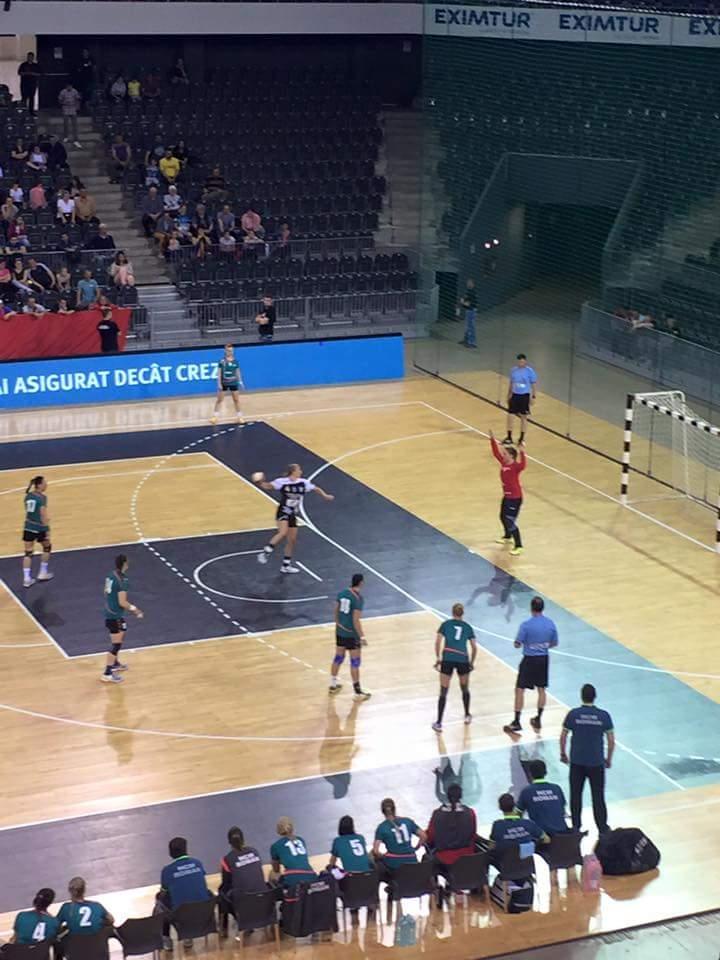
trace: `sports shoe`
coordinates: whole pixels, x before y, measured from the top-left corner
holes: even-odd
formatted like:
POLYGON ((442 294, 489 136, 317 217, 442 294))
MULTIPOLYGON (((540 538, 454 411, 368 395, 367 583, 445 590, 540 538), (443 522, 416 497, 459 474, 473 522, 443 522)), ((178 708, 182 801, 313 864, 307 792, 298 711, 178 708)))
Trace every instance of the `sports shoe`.
POLYGON ((361 691, 355 693, 353 699, 358 702, 366 701, 371 698, 371 693, 363 690, 359 690, 361 691))
POLYGON ((436 721, 432 725, 433 732, 434 731, 438 733, 442 732, 442 725, 441 723, 436 721))
POLYGON ((213 415, 211 417, 209 422, 213 425, 217 424, 218 420, 217 416, 213 415))
POLYGON ((118 674, 114 672, 110 674, 101 674, 101 681, 107 683, 119 683, 123 682, 123 677, 119 676, 118 674))
POLYGON ((267 551, 263 550, 258 554, 257 559, 260 564, 267 564, 270 555, 267 551))
POLYGON ((54 573, 50 572, 43 573, 39 573, 37 577, 37 581, 48 581, 54 578, 54 573))
POLYGON ((122 663, 118 661, 112 666, 112 670, 115 671, 125 672, 129 669, 129 665, 122 663))
POLYGON ((300 572, 300 568, 291 564, 284 564, 281 568, 281 573, 286 574, 294 574, 300 572))
POLYGON ((173 942, 171 938, 163 936, 162 941, 163 946, 163 950, 169 952, 173 952, 173 942))
POLYGON ((514 442, 511 435, 507 435, 502 441, 502 445, 512 445, 515 443, 514 442))
POLYGON ((185 939, 183 942, 183 947, 187 950, 192 950, 194 946, 194 941, 191 939, 185 939))
POLYGON ((28 588, 35 584, 35 579, 31 578, 28 580, 24 580, 23 582, 23 586, 24 588, 28 588))
POLYGON ((464 723, 465 725, 469 725, 472 721, 472 715, 470 714, 466 714, 464 718, 464 723))
POLYGON ((512 538, 508 537, 500 537, 495 540, 495 543, 500 544, 507 544, 512 542, 512 538))
POLYGON ((513 722, 503 727, 503 731, 507 733, 516 734, 522 732, 522 727, 520 723, 514 720, 513 722))
POLYGON ((238 424, 243 425, 244 425, 244 418, 243 416, 240 412, 237 416, 237 420, 238 424))
POLYGON ((82 145, 79 141, 75 140, 74 142, 73 140, 73 145, 77 148, 82 149, 82 145))
POLYGON ((334 694, 338 693, 342 687, 342 683, 329 684, 329 693, 334 694))
POLYGON ((518 556, 522 554, 524 548, 522 547, 515 547, 510 550, 510 555, 513 556, 518 556))
POLYGON ((535 716, 530 719, 530 724, 535 731, 539 732, 541 729, 541 720, 539 716, 535 716))

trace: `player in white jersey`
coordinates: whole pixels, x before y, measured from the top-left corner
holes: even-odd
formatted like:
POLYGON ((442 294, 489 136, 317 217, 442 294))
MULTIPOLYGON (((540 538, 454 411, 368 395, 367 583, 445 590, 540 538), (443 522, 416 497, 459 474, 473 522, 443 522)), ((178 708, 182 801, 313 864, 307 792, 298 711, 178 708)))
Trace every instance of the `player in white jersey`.
POLYGON ((262 471, 252 474, 252 481, 265 490, 280 493, 280 502, 276 513, 277 531, 258 556, 258 563, 266 564, 275 547, 282 541, 286 540, 285 550, 281 568, 283 574, 300 573, 299 568, 291 563, 297 538, 297 518, 302 506, 305 493, 315 492, 327 501, 335 500, 333 496, 302 476, 302 469, 299 464, 289 464, 286 476, 267 482, 262 471))

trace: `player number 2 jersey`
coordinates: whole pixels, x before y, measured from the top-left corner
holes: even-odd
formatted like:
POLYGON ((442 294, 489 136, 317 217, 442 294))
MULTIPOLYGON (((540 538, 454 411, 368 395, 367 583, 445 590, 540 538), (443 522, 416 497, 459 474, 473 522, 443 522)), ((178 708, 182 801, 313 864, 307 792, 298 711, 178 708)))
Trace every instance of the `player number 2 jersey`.
POLYGON ((281 511, 287 514, 297 514, 302 506, 303 500, 305 494, 315 490, 315 485, 304 478, 281 477, 276 479, 271 482, 272 487, 280 493, 280 507, 281 511))

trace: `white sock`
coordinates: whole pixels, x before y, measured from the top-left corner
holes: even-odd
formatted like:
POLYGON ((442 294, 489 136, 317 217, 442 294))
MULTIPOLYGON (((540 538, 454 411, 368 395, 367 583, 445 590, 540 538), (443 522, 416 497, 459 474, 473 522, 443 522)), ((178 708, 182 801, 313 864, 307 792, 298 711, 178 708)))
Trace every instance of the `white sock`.
POLYGON ((23 568, 23 574, 24 582, 28 582, 31 578, 31 569, 29 568, 23 568))
POLYGON ((339 685, 339 681, 337 677, 331 674, 330 679, 330 684, 332 687, 337 686, 339 685))
POLYGON ((40 573, 43 575, 47 574, 48 570, 48 562, 42 561, 41 560, 40 573))

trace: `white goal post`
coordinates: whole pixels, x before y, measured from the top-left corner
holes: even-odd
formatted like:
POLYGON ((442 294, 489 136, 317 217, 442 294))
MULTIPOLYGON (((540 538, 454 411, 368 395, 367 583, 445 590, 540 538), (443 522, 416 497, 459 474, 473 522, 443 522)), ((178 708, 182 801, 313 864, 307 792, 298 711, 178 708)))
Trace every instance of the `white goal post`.
POLYGON ((626 401, 620 499, 623 505, 630 503, 629 490, 631 472, 646 476, 660 483, 664 491, 661 496, 643 497, 643 499, 685 498, 715 511, 715 548, 720 554, 720 429, 697 415, 688 405, 683 391, 665 391, 628 394, 626 401))

